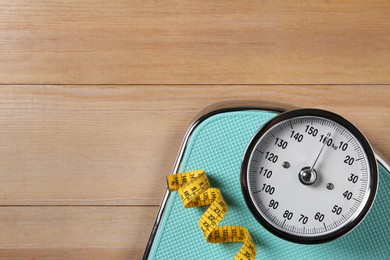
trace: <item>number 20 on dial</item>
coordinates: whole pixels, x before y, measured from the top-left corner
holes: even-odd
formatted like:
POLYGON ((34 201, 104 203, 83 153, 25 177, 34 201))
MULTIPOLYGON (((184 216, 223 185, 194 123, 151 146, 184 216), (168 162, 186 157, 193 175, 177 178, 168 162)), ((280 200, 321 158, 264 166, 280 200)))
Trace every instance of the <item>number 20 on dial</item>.
POLYGON ((377 167, 375 157, 371 147, 361 132, 353 125, 342 117, 327 111, 316 109, 300 109, 283 113, 270 121, 255 135, 247 149, 243 161, 241 176, 241 184, 244 197, 249 208, 257 220, 268 230, 279 237, 293 242, 310 244, 326 242, 337 238, 347 233, 359 224, 367 214, 374 200, 378 184, 377 167))

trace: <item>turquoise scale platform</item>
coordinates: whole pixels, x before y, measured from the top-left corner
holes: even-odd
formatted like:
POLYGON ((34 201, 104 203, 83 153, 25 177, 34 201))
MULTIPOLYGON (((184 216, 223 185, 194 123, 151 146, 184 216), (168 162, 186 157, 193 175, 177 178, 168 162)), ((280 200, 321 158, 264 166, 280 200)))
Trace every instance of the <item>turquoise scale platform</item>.
MULTIPOLYGON (((222 221, 220 225, 242 225, 248 228, 257 246, 257 259, 390 259, 390 209, 389 205, 390 193, 390 174, 380 167, 379 188, 373 207, 364 221, 350 233, 334 241, 328 243, 315 245, 302 245, 285 241, 271 234, 258 223, 247 207, 241 192, 240 179, 241 162, 247 145, 253 136, 263 124, 276 115, 275 113, 258 111, 251 111, 225 112, 210 117, 197 126, 191 135, 180 166, 180 172, 196 169, 205 169, 210 179, 212 186, 220 189, 229 206, 228 214, 222 221)), ((149 255, 149 259, 232 259, 242 244, 238 243, 211 244, 206 242, 197 224, 198 220, 206 209, 205 207, 189 209, 184 209, 176 192, 169 197, 159 228, 149 255)))

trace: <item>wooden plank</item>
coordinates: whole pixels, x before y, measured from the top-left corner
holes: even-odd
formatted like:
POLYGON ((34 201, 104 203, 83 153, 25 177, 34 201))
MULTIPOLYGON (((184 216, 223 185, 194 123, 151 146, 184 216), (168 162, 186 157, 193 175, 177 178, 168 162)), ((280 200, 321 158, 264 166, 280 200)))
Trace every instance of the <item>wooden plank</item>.
POLYGON ((390 123, 388 119, 390 112, 390 86, 259 86, 91 86, 87 87, 65 86, 4 86, 0 90, 0 205, 159 205, 165 189, 165 176, 171 171, 184 134, 191 121, 198 112, 210 105, 218 102, 230 100, 264 100, 274 102, 283 102, 302 107, 316 107, 330 110, 340 114, 356 124, 367 136, 373 144, 390 158, 390 123))
POLYGON ((0 211, 0 226, 1 230, 0 239, 0 258, 15 259, 27 258, 32 259, 52 258, 61 259, 141 259, 152 228, 157 211, 157 207, 118 207, 2 207, 0 211))
POLYGON ((66 0, 57 1, 41 0, 32 2, 25 0, 8 0, 0 2, 0 83, 11 84, 212 84, 390 84, 390 22, 390 2, 385 0, 313 1, 294 0, 274 1, 195 1, 184 2, 179 0, 165 1, 144 0, 130 1, 120 0, 116 1, 66 0))

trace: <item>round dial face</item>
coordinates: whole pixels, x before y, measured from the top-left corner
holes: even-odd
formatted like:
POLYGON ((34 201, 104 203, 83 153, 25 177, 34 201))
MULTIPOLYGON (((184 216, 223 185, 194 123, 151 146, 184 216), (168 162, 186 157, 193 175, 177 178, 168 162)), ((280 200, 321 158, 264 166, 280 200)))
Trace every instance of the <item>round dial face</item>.
POLYGON ((247 203, 253 214, 262 225, 276 235, 287 240, 300 243, 319 243, 332 240, 350 231, 362 220, 369 210, 374 199, 377 188, 377 167, 373 152, 368 142, 358 129, 340 116, 323 110, 311 109, 301 109, 284 113, 267 123, 256 135, 249 145, 244 158, 241 177, 243 193, 247 203))

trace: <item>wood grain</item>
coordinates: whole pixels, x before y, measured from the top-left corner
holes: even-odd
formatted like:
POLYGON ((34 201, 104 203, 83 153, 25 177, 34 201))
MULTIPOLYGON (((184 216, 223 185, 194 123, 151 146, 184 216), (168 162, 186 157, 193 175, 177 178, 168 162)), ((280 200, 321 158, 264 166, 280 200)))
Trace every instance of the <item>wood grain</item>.
POLYGON ((315 107, 331 110, 354 122, 366 135, 374 146, 390 158, 390 105, 390 2, 385 0, 255 1, 167 1, 145 0, 126 1, 58 0, 2 0, 0 6, 0 259, 141 259, 165 188, 165 177, 171 170, 185 131, 196 114, 206 107, 217 102, 233 100, 259 100, 286 103, 300 107, 315 107))
POLYGON ((262 100, 287 103, 301 107, 317 107, 333 111, 347 118, 361 128, 373 144, 390 158, 390 122, 388 118, 390 111, 390 87, 383 86, 259 86, 231 86, 227 88, 219 86, 91 86, 87 87, 67 86, 34 86, 4 87, 0 89, 0 166, 0 205, 159 205, 165 189, 165 175, 169 174, 172 168, 186 129, 197 113, 209 105, 226 100, 262 100))
POLYGON ((185 2, 178 0, 163 1, 147 0, 127 1, 123 0, 111 1, 73 0, 50 1, 6 0, 0 2, 0 83, 7 84, 390 84, 390 3, 384 0, 312 1, 193 1, 185 2))
POLYGON ((140 259, 148 239, 157 210, 155 207, 37 207, 0 207, 0 227, 1 231, 0 240, 0 258, 5 259, 40 259, 44 258, 57 259, 140 259))

